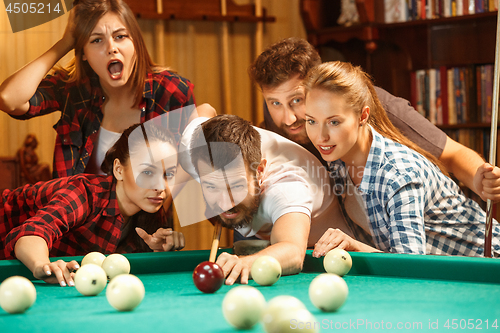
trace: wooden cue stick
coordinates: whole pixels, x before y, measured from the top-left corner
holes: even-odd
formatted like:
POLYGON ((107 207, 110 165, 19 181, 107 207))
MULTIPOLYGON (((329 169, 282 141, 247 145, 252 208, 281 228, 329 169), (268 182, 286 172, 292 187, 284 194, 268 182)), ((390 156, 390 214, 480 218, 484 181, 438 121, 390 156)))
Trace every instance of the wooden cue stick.
MULTIPOLYGON (((156 63, 162 64, 162 65, 166 63, 165 58, 165 33, 164 35, 165 27, 165 22, 163 19, 155 20, 154 31, 155 29, 155 41, 156 59, 156 63)), ((162 0, 157 0, 157 13, 162 15, 163 11, 163 7, 162 0)))
MULTIPOLYGON (((255 57, 258 57, 262 51, 263 35, 263 21, 258 21, 256 26, 255 39, 255 57)), ((262 17, 262 1, 260 0, 255 0, 255 13, 256 17, 262 17)))
POLYGON ((165 58, 165 25, 165 21, 163 20, 156 20, 154 24, 156 48, 155 50, 156 52, 156 57, 155 61, 160 64, 164 64, 166 63, 165 58))
POLYGON ((157 0, 157 12, 158 14, 162 14, 163 12, 163 5, 162 1, 164 0, 157 0))
POLYGON ((212 248, 211 246, 209 261, 211 262, 215 262, 218 249, 219 245, 219 241, 220 239, 222 226, 220 222, 221 221, 216 220, 214 226, 214 230, 212 244, 212 248))
POLYGON ((222 16, 226 16, 227 14, 227 2, 226 0, 222 0, 220 1, 221 7, 221 14, 222 16))
MULTIPOLYGON (((499 47, 500 39, 500 13, 497 17, 496 45, 495 52, 494 81, 492 101, 491 131, 490 136, 490 143, 489 162, 492 166, 496 166, 497 131, 498 121, 499 86, 499 74, 500 56, 499 58, 500 51, 499 47)), ((485 246, 484 253, 485 257, 491 257, 492 245, 492 219, 493 203, 488 198, 487 203, 486 230, 485 231, 485 246)))
MULTIPOLYGON (((264 120, 264 116, 263 107, 264 101, 259 87, 255 86, 254 90, 256 103, 255 108, 256 112, 253 117, 255 124, 260 124, 264 120)), ((256 24, 255 39, 255 59, 260 55, 262 51, 264 22, 259 20, 256 24)), ((255 0, 255 13, 256 17, 262 17, 262 0, 255 0)))
MULTIPOLYGON (((224 109, 226 114, 232 114, 231 97, 230 73, 229 58, 229 39, 228 22, 223 20, 222 25, 222 69, 223 73, 224 109)), ((221 15, 226 17, 227 13, 227 5, 226 0, 221 0, 221 15)))

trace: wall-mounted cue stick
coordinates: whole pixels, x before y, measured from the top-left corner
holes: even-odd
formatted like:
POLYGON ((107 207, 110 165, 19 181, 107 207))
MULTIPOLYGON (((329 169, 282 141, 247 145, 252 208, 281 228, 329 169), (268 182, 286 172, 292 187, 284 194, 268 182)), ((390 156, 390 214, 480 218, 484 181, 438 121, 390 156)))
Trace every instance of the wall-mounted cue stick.
MULTIPOLYGON (((228 22, 223 20, 222 25, 222 61, 223 83, 223 91, 224 95, 223 97, 224 101, 224 105, 223 109, 225 114, 232 114, 231 97, 230 71, 229 60, 229 39, 228 22)), ((226 0, 221 0, 221 15, 226 17, 227 13, 227 5, 226 0)))
MULTIPOLYGON (((497 15, 497 23, 496 42, 495 55, 494 80, 492 102, 491 130, 490 137, 490 145, 489 162, 492 166, 496 166, 497 133, 498 121, 499 86, 499 63, 500 61, 499 56, 500 52, 499 48, 500 38, 500 15, 497 15)), ((492 257, 492 218, 493 204, 489 198, 487 201, 487 209, 485 237, 485 246, 484 253, 485 257, 492 257)))

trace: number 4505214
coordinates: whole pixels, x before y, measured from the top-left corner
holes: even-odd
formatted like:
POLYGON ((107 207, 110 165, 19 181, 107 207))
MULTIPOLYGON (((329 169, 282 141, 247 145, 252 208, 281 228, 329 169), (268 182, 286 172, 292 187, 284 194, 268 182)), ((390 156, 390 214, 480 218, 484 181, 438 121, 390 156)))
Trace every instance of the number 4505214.
POLYGON ((493 321, 477 319, 467 319, 469 320, 463 319, 448 319, 443 326, 448 329, 485 329, 493 328, 498 329, 497 318, 493 321))
POLYGON ((60 3, 56 3, 52 8, 50 3, 46 4, 42 3, 9 3, 5 11, 10 14, 12 13, 16 14, 20 13, 27 14, 29 13, 34 14, 41 14, 55 12, 59 13, 62 9, 60 7, 60 3))

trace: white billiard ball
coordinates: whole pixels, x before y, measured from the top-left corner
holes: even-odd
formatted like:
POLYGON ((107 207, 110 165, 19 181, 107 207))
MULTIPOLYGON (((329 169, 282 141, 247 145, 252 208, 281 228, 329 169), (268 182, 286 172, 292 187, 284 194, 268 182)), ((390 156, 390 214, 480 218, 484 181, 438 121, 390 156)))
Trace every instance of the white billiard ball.
POLYGON ((95 264, 99 266, 102 266, 102 263, 106 257, 105 255, 99 252, 91 252, 84 256, 84 257, 81 262, 81 265, 79 266, 83 266, 90 263, 95 264))
POLYGON ((254 287, 246 285, 242 285, 233 288, 226 294, 223 300, 222 307, 223 316, 228 323, 238 329, 249 329, 261 320, 263 312, 266 306, 266 302, 264 297, 260 291, 254 287))
POLYGON ((263 315, 262 320, 265 331, 269 333, 274 332, 280 332, 282 324, 281 321, 282 314, 280 313, 284 312, 288 313, 293 310, 300 309, 306 309, 305 305, 301 301, 295 297, 287 295, 281 295, 273 298, 268 302, 263 315))
POLYGON ((24 312, 32 306, 36 299, 36 290, 32 282, 27 278, 20 276, 13 276, 4 280, 0 285, 0 307, 7 312, 12 314, 24 312))
POLYGON ((311 301, 316 307, 325 312, 335 311, 341 307, 347 299, 348 293, 348 287, 343 278, 335 274, 329 273, 323 273, 314 278, 309 287, 309 297, 311 301))
POLYGON ((282 270, 281 266, 278 260, 270 256, 265 255, 261 256, 254 261, 251 267, 251 275, 254 281, 260 285, 264 286, 268 286, 272 285, 279 280, 281 276, 282 270))
POLYGON ((349 253, 341 248, 336 248, 329 251, 325 256, 323 262, 324 267, 326 272, 336 274, 340 276, 343 276, 349 272, 352 267, 352 259, 349 253))
POLYGON ((110 281, 106 290, 106 297, 110 305, 119 311, 131 311, 141 303, 145 295, 145 289, 143 283, 137 276, 129 274, 122 274, 115 277, 110 281))
POLYGON ((75 287, 82 295, 87 296, 93 296, 97 295, 105 289, 107 282, 107 276, 105 272, 102 267, 92 263, 88 263, 80 267, 76 272, 74 276, 75 287))
POLYGON ((302 332, 311 333, 315 333, 319 332, 320 324, 315 318, 307 309, 303 308, 295 308, 288 311, 281 311, 275 320, 270 330, 266 330, 267 333, 293 333, 298 331, 302 332))
POLYGON ((108 279, 112 279, 118 275, 123 274, 130 274, 130 264, 127 258, 120 254, 115 254, 110 255, 106 257, 102 263, 102 267, 107 275, 108 279))

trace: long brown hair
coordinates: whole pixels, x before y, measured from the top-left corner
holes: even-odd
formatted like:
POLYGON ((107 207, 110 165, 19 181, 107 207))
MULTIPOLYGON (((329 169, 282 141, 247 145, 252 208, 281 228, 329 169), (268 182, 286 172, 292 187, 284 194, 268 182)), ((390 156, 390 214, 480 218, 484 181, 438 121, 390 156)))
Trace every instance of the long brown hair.
POLYGON ((98 21, 106 14, 110 12, 116 14, 125 25, 129 33, 135 49, 135 62, 131 76, 129 79, 134 90, 135 102, 134 106, 137 106, 142 100, 144 89, 144 83, 148 73, 158 72, 167 69, 154 63, 149 54, 138 24, 133 13, 125 2, 121 0, 80 0, 74 2, 73 10, 75 11, 75 29, 73 35, 75 42, 74 48, 75 52, 75 56, 63 70, 68 76, 67 82, 72 82, 81 83, 86 77, 90 77, 96 74, 88 63, 83 60, 83 50, 84 46, 89 40, 91 34, 98 21))
POLYGON ((370 76, 359 67, 346 62, 337 61, 333 62, 327 62, 313 68, 309 73, 304 81, 306 93, 315 88, 323 89, 342 96, 348 105, 356 112, 360 114, 364 106, 369 106, 370 112, 368 122, 376 131, 385 137, 408 147, 418 152, 440 168, 443 173, 448 174, 445 168, 439 160, 433 155, 419 147, 400 132, 392 123, 389 119, 376 93, 370 76))
MULTIPOLYGON (((134 130, 141 126, 145 133, 144 124, 135 124, 124 131, 116 143, 109 149, 101 166, 102 171, 109 175, 113 175, 113 164, 116 158, 123 165, 129 165, 130 159, 130 151, 133 147, 134 140, 129 141, 129 137, 134 130)), ((158 212, 154 213, 149 213, 142 210, 130 217, 128 222, 134 227, 140 227, 150 234, 152 234, 160 228, 173 228, 173 221, 172 206, 166 212, 162 206, 158 212)), ((147 127, 147 141, 150 143, 157 141, 166 142, 170 144, 175 148, 177 147, 174 137, 170 131, 160 126, 153 126, 147 127)), ((133 240, 138 250, 142 252, 147 252, 151 250, 148 245, 138 236, 136 232, 132 231, 128 235, 125 241, 133 240)), ((113 180, 116 182, 116 178, 113 180)))

